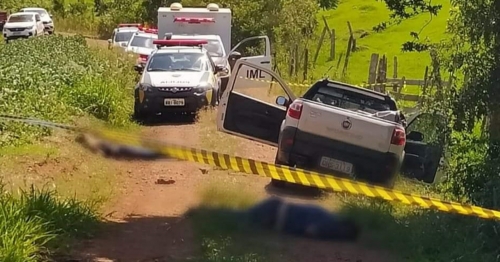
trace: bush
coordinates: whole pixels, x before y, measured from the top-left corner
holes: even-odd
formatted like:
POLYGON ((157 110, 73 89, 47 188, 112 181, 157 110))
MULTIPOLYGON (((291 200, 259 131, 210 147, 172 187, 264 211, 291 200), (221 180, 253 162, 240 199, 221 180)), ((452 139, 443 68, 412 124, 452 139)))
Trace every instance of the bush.
POLYGON ((52 255, 58 251, 55 247, 68 238, 85 237, 92 235, 96 231, 99 220, 92 203, 79 202, 78 200, 74 199, 59 200, 54 191, 32 189, 28 191, 22 191, 19 197, 5 191, 0 187, 0 239, 0 261, 17 262, 22 262, 39 261, 43 258, 52 255))
MULTIPOLYGON (((95 50, 87 46, 86 40, 80 36, 63 37, 59 35, 16 41, 0 46, 0 112, 3 113, 42 118, 66 123, 73 116, 88 114, 117 125, 126 125, 129 120, 128 112, 132 111, 132 103, 131 88, 133 87, 135 74, 132 69, 132 63, 121 53, 114 53, 110 51, 95 50)), ((25 142, 43 135, 48 134, 49 130, 33 127, 28 127, 15 123, 0 123, 0 146, 25 142)))

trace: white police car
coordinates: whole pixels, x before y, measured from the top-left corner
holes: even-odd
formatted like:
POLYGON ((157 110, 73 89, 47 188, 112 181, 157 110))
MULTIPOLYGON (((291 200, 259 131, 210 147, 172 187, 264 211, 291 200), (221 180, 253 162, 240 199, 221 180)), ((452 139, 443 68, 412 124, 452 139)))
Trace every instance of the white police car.
POLYGON ((216 106, 218 102, 218 94, 220 86, 220 81, 219 74, 224 70, 221 66, 216 66, 207 51, 202 45, 208 44, 206 40, 156 40, 152 43, 159 48, 152 52, 147 62, 144 66, 140 64, 135 66, 135 70, 143 74, 135 88, 134 118, 138 119, 142 119, 150 115, 182 113, 185 114, 195 114, 200 109, 207 106, 216 106))
POLYGON ((126 47, 125 46, 125 51, 137 54, 139 56, 137 62, 138 63, 145 64, 149 56, 157 47, 153 44, 153 41, 158 39, 157 29, 143 29, 145 30, 140 30, 135 33, 129 41, 126 47))
POLYGON ((113 30, 112 36, 108 41, 110 47, 113 46, 127 47, 127 44, 134 34, 138 31, 141 26, 141 24, 119 24, 118 27, 113 30))

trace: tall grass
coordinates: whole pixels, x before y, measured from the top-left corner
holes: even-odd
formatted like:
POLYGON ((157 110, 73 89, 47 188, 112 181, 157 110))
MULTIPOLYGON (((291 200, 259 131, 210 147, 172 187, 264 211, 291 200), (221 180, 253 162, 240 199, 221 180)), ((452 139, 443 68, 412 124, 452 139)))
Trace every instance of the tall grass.
POLYGON ((99 216, 96 211, 96 202, 82 202, 74 198, 59 199, 55 191, 44 189, 36 189, 32 187, 26 191, 21 191, 17 194, 7 192, 1 185, 0 195, 0 262, 26 262, 46 260, 55 255, 62 250, 62 242, 74 238, 88 237, 95 233, 99 223, 99 216))

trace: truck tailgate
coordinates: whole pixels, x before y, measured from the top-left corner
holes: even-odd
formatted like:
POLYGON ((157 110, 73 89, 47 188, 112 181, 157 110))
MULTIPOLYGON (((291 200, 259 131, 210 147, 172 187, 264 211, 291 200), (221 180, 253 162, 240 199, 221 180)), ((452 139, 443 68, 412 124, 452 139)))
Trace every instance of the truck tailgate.
POLYGON ((298 130, 327 138, 382 152, 388 152, 393 132, 395 128, 396 124, 388 121, 369 116, 365 116, 351 111, 339 108, 327 106, 303 100, 302 114, 298 126, 298 130), (343 123, 348 117, 352 125, 349 129, 343 128, 343 123))

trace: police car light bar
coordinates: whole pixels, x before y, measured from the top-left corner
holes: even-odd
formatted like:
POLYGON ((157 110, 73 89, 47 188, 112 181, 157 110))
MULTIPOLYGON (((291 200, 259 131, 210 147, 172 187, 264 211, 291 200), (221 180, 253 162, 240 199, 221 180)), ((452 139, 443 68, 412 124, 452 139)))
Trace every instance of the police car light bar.
POLYGON ((215 19, 213 18, 195 18, 179 17, 175 17, 174 20, 174 22, 186 22, 192 24, 209 23, 214 23, 215 21, 215 19))
POLYGON ((155 40, 154 39, 153 44, 161 47, 166 46, 200 46, 208 43, 207 40, 175 40, 169 39, 171 40, 155 40))
POLYGON ((145 33, 158 34, 158 29, 145 29, 144 31, 145 33))
POLYGON ((141 27, 141 24, 140 23, 130 24, 126 24, 127 23, 123 24, 119 24, 118 27, 139 27, 137 28, 141 27))

